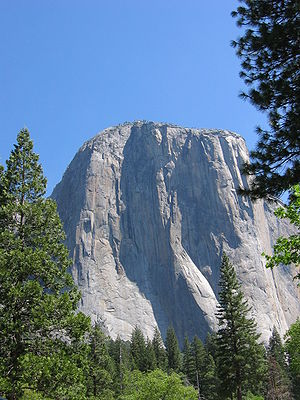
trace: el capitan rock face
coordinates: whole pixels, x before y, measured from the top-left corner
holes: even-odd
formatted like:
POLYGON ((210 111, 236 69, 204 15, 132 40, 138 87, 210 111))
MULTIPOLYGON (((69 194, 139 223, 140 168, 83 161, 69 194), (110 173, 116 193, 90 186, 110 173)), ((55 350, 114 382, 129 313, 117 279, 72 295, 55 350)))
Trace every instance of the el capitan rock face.
POLYGON ((261 201, 254 202, 237 194, 237 187, 247 185, 247 179, 241 175, 240 166, 249 158, 245 143, 241 136, 228 131, 201 129, 189 129, 166 124, 137 121, 106 129, 84 144, 75 156, 52 195, 58 205, 58 210, 67 234, 67 244, 74 262, 72 269, 73 276, 82 293, 81 310, 100 322, 105 332, 113 337, 129 338, 135 325, 140 326, 146 336, 152 337, 154 327, 158 326, 163 336, 171 323, 182 342, 184 335, 205 337, 207 332, 216 328, 217 322, 214 314, 216 310, 220 262, 223 250, 227 253, 235 267, 245 295, 252 307, 252 314, 256 319, 263 338, 267 339, 274 325, 282 335, 300 314, 299 293, 291 278, 296 272, 289 268, 266 270, 261 253, 265 251, 269 253, 278 234, 288 234, 291 228, 283 221, 277 221, 273 214, 275 206, 261 201))

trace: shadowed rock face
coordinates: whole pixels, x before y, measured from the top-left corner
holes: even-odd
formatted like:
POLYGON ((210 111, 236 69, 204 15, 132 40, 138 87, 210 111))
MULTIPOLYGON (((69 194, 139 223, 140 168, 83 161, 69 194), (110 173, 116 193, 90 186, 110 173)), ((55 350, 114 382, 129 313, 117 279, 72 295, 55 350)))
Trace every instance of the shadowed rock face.
POLYGON ((220 262, 223 250, 227 253, 235 267, 245 295, 249 301, 263 338, 267 339, 274 325, 282 335, 300 313, 299 293, 291 278, 296 272, 290 268, 265 269, 261 253, 270 251, 277 236, 287 234, 292 230, 284 221, 277 221, 273 214, 275 206, 259 200, 255 203, 237 194, 238 186, 247 186, 247 181, 240 171, 241 164, 249 159, 244 139, 231 131, 188 129, 166 124, 136 122, 106 129, 84 144, 75 156, 52 195, 55 200, 67 234, 67 242, 73 261, 72 274, 82 293, 81 310, 100 322, 108 335, 128 339, 136 324, 151 338, 156 325, 164 336, 168 326, 172 323, 181 342, 185 334, 205 338, 207 332, 216 328, 217 322, 214 314, 216 310, 220 262))

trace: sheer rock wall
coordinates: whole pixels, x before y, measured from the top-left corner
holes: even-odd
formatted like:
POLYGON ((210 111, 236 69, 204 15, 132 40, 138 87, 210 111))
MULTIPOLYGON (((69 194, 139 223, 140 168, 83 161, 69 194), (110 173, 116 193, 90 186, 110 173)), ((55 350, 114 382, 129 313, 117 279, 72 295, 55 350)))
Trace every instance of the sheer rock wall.
POLYGON ((228 131, 184 128, 167 124, 136 122, 106 129, 84 144, 75 156, 52 195, 55 200, 67 234, 67 242, 73 261, 72 274, 82 293, 80 309, 102 324, 104 331, 114 338, 118 335, 128 340, 135 325, 140 326, 146 336, 151 337, 156 325, 164 336, 168 326, 172 324, 181 342, 185 334, 205 338, 207 332, 216 328, 217 322, 214 314, 216 310, 220 262, 223 250, 227 253, 235 267, 245 295, 252 307, 252 314, 256 319, 263 339, 267 339, 274 325, 282 335, 300 314, 299 293, 291 278, 296 272, 290 268, 265 269, 262 251, 271 253, 272 246, 278 234, 288 234, 292 229, 283 221, 277 221, 273 214, 276 205, 260 201, 254 202, 237 194, 237 187, 249 185, 239 169, 248 158, 248 152, 243 137, 228 131))

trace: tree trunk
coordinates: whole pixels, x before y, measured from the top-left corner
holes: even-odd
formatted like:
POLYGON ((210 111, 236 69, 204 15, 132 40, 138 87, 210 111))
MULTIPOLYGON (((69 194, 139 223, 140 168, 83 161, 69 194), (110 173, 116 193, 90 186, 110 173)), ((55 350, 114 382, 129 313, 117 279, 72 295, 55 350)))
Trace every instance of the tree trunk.
POLYGON ((237 400, 242 400, 242 393, 241 386, 238 386, 237 389, 237 400))

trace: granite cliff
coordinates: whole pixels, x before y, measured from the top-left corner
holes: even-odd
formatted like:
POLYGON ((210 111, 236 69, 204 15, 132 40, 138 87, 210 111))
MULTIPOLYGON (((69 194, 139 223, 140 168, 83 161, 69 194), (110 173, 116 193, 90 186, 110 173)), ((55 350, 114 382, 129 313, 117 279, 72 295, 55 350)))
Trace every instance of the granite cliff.
POLYGON ((251 202, 249 198, 237 195, 237 187, 248 185, 246 177, 241 174, 240 167, 249 157, 243 137, 229 131, 202 129, 189 129, 167 124, 137 121, 106 129, 84 144, 75 156, 52 195, 57 202, 60 216, 67 234, 67 245, 73 258, 72 274, 82 293, 81 310, 100 322, 105 332, 114 338, 118 335, 124 339, 128 339, 135 325, 139 325, 147 336, 152 337, 153 329, 158 325, 163 337, 169 324, 173 325, 181 341, 186 333, 191 337, 196 334, 204 339, 207 332, 216 328, 216 311, 220 261, 223 250, 227 253, 235 267, 245 295, 249 302, 263 338, 267 339, 274 325, 282 335, 300 313, 299 293, 291 278, 296 274, 291 267, 266 270, 261 253, 270 251, 278 234, 288 234, 291 228, 283 221, 277 221, 273 214, 276 204, 269 204, 263 201, 251 202))

